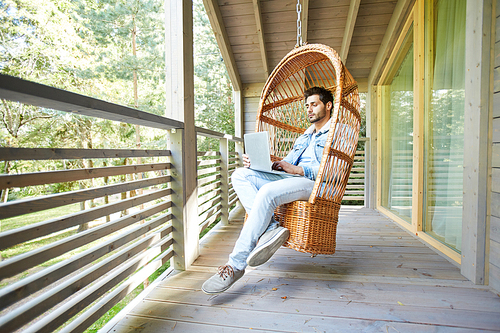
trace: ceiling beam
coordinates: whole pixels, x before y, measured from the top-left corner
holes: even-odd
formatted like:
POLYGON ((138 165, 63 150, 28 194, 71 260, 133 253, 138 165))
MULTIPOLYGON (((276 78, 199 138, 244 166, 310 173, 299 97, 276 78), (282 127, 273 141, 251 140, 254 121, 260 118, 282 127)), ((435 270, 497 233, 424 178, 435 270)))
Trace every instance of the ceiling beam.
POLYGON ((345 65, 349 50, 356 21, 361 0, 351 0, 347 18, 346 27, 345 29, 340 52, 340 58, 345 65))
POLYGON ((261 53, 262 63, 266 79, 269 75, 269 68, 266 49, 263 30, 261 10, 260 4, 260 0, 253 0, 253 7, 256 23, 260 52, 261 53))
POLYGON ((376 84, 376 80, 380 75, 387 60, 391 51, 390 46, 393 45, 398 36, 398 32, 397 29, 401 24, 407 12, 409 5, 414 2, 411 0, 398 0, 389 23, 385 34, 377 54, 368 78, 368 85, 370 86, 376 84))
POLYGON ((234 91, 241 91, 242 87, 241 80, 228 36, 222 17, 217 0, 203 0, 204 5, 214 33, 229 75, 234 91))

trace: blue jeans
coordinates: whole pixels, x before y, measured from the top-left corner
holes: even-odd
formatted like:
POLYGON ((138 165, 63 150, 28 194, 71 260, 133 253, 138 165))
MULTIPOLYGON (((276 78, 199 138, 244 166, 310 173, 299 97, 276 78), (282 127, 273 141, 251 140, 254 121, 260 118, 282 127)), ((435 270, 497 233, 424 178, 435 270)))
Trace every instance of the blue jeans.
POLYGON ((314 181, 303 177, 286 177, 279 175, 261 172, 246 168, 238 168, 233 174, 231 178, 233 187, 241 203, 248 214, 248 217, 235 244, 233 251, 230 255, 228 263, 238 270, 243 270, 247 266, 246 260, 250 253, 255 247, 261 235, 268 230, 271 230, 278 227, 278 223, 273 219, 274 209, 281 205, 298 200, 308 200, 314 186, 314 181))

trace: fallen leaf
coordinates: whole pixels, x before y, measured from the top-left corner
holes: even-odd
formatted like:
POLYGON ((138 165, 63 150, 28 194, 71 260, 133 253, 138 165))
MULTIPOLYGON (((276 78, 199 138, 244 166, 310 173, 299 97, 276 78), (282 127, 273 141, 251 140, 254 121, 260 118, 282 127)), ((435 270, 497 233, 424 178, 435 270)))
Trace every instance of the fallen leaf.
POLYGON ((398 268, 402 268, 403 264, 401 264, 396 267, 398 268))
POLYGON ((272 291, 276 291, 278 289, 276 288, 272 288, 272 291))
POLYGON ((402 306, 404 306, 404 304, 402 302, 398 301, 397 303, 402 306))
POLYGON ((287 299, 287 296, 282 296, 284 297, 280 297, 283 299, 287 299))

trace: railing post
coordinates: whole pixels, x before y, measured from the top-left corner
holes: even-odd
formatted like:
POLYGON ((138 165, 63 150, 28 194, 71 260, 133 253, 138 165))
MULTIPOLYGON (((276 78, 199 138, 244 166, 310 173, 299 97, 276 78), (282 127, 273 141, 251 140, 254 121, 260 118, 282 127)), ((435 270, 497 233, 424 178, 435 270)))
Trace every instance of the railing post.
POLYGON ((177 129, 170 132, 168 143, 171 154, 171 161, 172 189, 174 193, 171 197, 173 218, 172 220, 174 245, 173 243, 174 254, 171 265, 176 269, 181 270, 186 270, 199 255, 199 233, 197 209, 198 209, 197 196, 197 186, 194 189, 186 184, 192 182, 191 178, 196 176, 189 172, 189 168, 186 167, 187 162, 184 133, 183 129, 177 129))
POLYGON ((365 142, 365 146, 364 151, 365 151, 364 162, 364 179, 364 207, 370 207, 370 200, 371 190, 369 184, 370 186, 370 171, 371 173, 370 166, 370 140, 367 138, 365 142))
POLYGON ((221 176, 221 196, 222 200, 221 217, 221 221, 222 225, 228 225, 229 209, 229 169, 228 171, 229 163, 229 158, 228 139, 226 138, 219 139, 220 143, 219 148, 221 159, 221 168, 220 172, 221 176))

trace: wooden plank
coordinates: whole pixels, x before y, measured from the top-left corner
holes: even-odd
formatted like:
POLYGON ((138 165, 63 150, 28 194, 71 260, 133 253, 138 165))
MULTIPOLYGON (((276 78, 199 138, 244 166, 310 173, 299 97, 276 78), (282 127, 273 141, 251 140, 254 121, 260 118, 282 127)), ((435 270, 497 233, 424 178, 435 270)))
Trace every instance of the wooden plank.
POLYGON ((267 58, 266 45, 265 45, 263 25, 262 23, 261 4, 261 0, 252 0, 253 7, 253 11, 255 16, 257 31, 258 40, 260 48, 261 60, 261 65, 264 70, 265 77, 269 77, 269 68, 267 58))
MULTIPOLYGON (((500 117, 500 92, 495 92, 493 95, 493 118, 497 118, 500 117)), ((500 41, 498 44, 500 45, 500 41)), ((498 53, 499 55, 500 57, 500 53, 498 53)))
POLYGON ((461 253, 462 257, 461 266, 462 274, 475 283, 482 285, 485 281, 485 260, 487 212, 488 194, 488 165, 482 161, 488 161, 488 140, 483 140, 482 133, 487 133, 490 125, 489 115, 491 92, 490 81, 489 68, 491 60, 491 35, 492 13, 491 2, 471 3, 467 2, 467 15, 465 31, 466 35, 465 66, 465 106, 464 119, 471 119, 464 122, 464 164, 463 169, 464 175, 470 175, 463 178, 464 193, 463 198, 463 230, 469 230, 463 233, 461 253))
POLYGON ((491 190, 495 192, 499 192, 500 194, 500 168, 492 168, 492 179, 491 190))
POLYGON ((12 217, 40 211, 71 204, 81 202, 92 199, 152 186, 169 183, 171 180, 171 176, 165 176, 161 177, 151 178, 139 180, 113 185, 101 186, 101 187, 54 194, 41 197, 11 201, 6 203, 0 204, 0 219, 12 217))
POLYGON ((223 20, 219 5, 216 0, 203 0, 204 5, 213 30, 227 69, 234 91, 241 91, 242 88, 241 79, 236 63, 227 32, 226 27, 229 27, 227 20, 223 20))
POLYGON ((500 242, 497 242, 493 240, 490 240, 490 244, 489 263, 499 268, 500 268, 500 242))
MULTIPOLYGON (((46 268, 39 272, 32 274, 25 278, 12 284, 0 289, 0 310, 1 310, 63 278, 92 262, 138 238, 146 233, 171 220, 171 214, 165 214, 143 224, 137 226, 104 242, 74 256, 64 261, 46 268)), ((173 228, 170 226, 163 230, 165 234, 170 234, 173 228)))
POLYGON ((40 185, 73 181, 103 177, 107 177, 126 174, 139 173, 153 171, 167 170, 171 168, 171 163, 156 163, 154 164, 146 164, 110 167, 67 170, 41 172, 10 175, 0 175, 0 189, 8 188, 40 185))
POLYGON ((97 207, 61 217, 29 225, 0 233, 0 250, 2 250, 23 242, 40 237, 94 220, 95 219, 148 202, 168 196, 173 193, 171 189, 164 189, 158 191, 133 197, 119 202, 106 205, 101 207, 97 207))
POLYGON ((500 167, 500 144, 497 143, 492 145, 492 167, 500 167))
MULTIPOLYGON (((79 295, 66 302, 60 307, 38 321, 29 328, 35 331, 53 331, 73 317, 74 314, 84 309, 106 292, 110 290, 116 285, 131 275, 137 270, 145 265, 156 256, 161 255, 161 245, 166 245, 170 246, 173 242, 171 237, 167 238, 161 239, 155 244, 151 244, 153 247, 142 253, 138 254, 126 261, 96 283, 86 289, 79 295)), ((56 287, 49 293, 47 293, 15 310, 0 319, 0 328, 9 328, 17 324, 11 318, 14 316, 24 319, 20 322, 25 323, 25 319, 34 317, 46 308, 50 308, 49 304, 59 302, 61 294, 65 294, 62 299, 66 298, 73 294, 75 290, 78 290, 78 284, 84 284, 77 279, 81 279, 86 278, 78 276, 56 287)), ((94 278, 102 276, 96 275, 94 278)))
POLYGON ((494 118, 493 121, 493 129, 492 142, 495 143, 500 143, 500 118, 494 118))
POLYGON ((117 149, 76 149, 54 148, 20 148, 0 147, 0 159, 5 161, 20 160, 42 160, 65 159, 89 159, 112 158, 126 158, 145 157, 166 156, 170 156, 170 152, 167 150, 139 150, 117 149))
POLYGON ((493 241, 500 243, 500 217, 495 216, 491 216, 490 219, 490 240, 493 241))
POLYGON ((70 332, 83 331, 89 327, 110 310, 115 305, 142 283, 152 274, 161 267, 163 263, 173 257, 173 250, 171 249, 157 257, 140 270, 134 274, 118 287, 101 299, 99 301, 68 325, 63 328, 60 332, 65 333, 70 332))
POLYGON ((165 210, 173 206, 170 202, 163 202, 141 211, 121 218, 93 228, 76 234, 25 253, 16 256, 0 262, 0 279, 10 277, 43 263, 48 260, 55 258, 60 255, 108 235, 165 210))
POLYGON ((330 321, 327 326, 319 322, 324 321, 343 319, 364 320, 382 320, 388 322, 451 326, 475 329, 496 329, 500 323, 500 318, 494 315, 498 311, 481 312, 440 307, 439 310, 429 307, 398 305, 397 301, 390 305, 378 304, 368 304, 351 300, 345 297, 334 299, 313 299, 283 292, 278 287, 275 293, 269 288, 267 293, 260 295, 256 295, 245 293, 245 301, 236 305, 232 300, 240 294, 245 282, 240 280, 235 285, 232 290, 214 298, 209 298, 197 291, 187 290, 177 290, 173 294, 159 288, 144 301, 133 310, 132 314, 149 313, 151 317, 170 319, 180 318, 187 313, 193 314, 196 310, 196 321, 208 324, 216 324, 221 321, 235 325, 269 330, 278 325, 292 331, 301 331, 300 327, 309 319, 316 322, 312 326, 323 331, 329 331, 330 327, 341 328, 330 321), (336 309, 332 313, 324 309, 336 309), (270 311, 272 316, 265 318, 270 311), (476 320, 470 321, 471 315, 476 320), (281 298, 286 295, 285 301, 281 298), (226 305, 233 302, 232 306, 226 305))
POLYGON ((183 123, 178 121, 150 113, 97 99, 33 82, 2 74, 0 74, 0 98, 45 108, 80 114, 82 115, 143 126, 162 129, 183 128, 183 123))
POLYGON ((345 28, 341 49, 339 55, 342 61, 345 63, 348 55, 353 33, 357 18, 360 5, 360 0, 351 0, 347 17, 347 22, 345 28))

